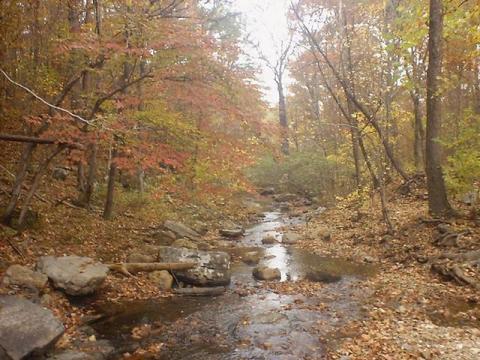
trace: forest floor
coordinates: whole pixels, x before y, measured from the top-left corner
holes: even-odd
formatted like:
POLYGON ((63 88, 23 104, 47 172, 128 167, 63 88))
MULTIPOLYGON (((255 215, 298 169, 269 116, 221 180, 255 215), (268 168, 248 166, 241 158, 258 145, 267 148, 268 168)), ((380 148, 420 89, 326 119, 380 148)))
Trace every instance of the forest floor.
MULTIPOLYGON (((302 229, 304 236, 300 247, 322 255, 346 258, 361 262, 370 262, 379 265, 379 274, 366 280, 360 285, 366 293, 373 294, 364 306, 365 316, 364 320, 351 322, 341 332, 344 339, 330 354, 332 359, 480 359, 480 294, 478 288, 459 283, 455 279, 442 277, 432 271, 432 263, 439 261, 448 268, 454 265, 450 260, 439 260, 445 252, 449 254, 464 253, 479 249, 480 230, 477 223, 466 216, 450 220, 448 226, 450 232, 463 234, 454 244, 434 245, 439 236, 438 222, 429 220, 425 195, 423 189, 415 189, 413 193, 405 197, 393 189, 389 191, 388 204, 391 219, 396 229, 395 235, 388 235, 382 220, 379 200, 370 201, 360 209, 355 201, 345 201, 315 218, 302 229)), ((474 263, 460 265, 468 279, 479 283, 478 260, 474 263)), ((464 214, 468 210, 463 206, 464 214)))

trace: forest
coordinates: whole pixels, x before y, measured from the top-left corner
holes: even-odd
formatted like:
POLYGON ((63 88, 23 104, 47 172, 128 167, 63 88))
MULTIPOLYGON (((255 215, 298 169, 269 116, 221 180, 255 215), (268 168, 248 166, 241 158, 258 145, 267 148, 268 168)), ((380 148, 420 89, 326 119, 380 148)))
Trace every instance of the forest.
POLYGON ((35 359, 68 360, 147 359, 480 359, 480 2, 472 0, 0 0, 0 360, 35 359))

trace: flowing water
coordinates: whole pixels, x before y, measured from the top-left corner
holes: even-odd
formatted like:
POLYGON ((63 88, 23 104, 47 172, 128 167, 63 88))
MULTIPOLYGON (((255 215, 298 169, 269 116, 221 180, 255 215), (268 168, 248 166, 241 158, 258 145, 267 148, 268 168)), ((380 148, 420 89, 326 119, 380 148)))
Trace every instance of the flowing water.
POLYGON ((105 314, 104 319, 93 326, 102 338, 110 340, 119 353, 132 352, 139 347, 146 348, 154 346, 162 348, 160 359, 322 359, 327 346, 331 346, 344 335, 339 331, 346 322, 361 318, 361 300, 367 296, 357 287, 362 278, 370 275, 375 271, 370 267, 353 263, 343 260, 324 257, 280 244, 262 245, 261 240, 266 234, 281 238, 281 228, 294 226, 302 220, 292 219, 279 212, 268 212, 260 223, 250 228, 245 235, 231 251, 234 258, 245 252, 258 251, 265 256, 260 263, 281 269, 283 283, 301 281, 309 271, 321 271, 341 277, 340 281, 320 287, 307 295, 277 292, 263 286, 252 278, 252 267, 237 261, 232 265, 232 283, 225 295, 205 298, 177 297, 162 300, 125 302, 118 304, 106 304, 98 310, 105 314))

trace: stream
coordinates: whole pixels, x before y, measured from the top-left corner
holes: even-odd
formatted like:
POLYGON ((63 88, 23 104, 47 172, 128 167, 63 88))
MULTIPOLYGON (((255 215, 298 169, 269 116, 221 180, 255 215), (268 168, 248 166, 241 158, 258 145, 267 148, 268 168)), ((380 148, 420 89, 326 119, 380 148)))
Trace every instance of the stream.
POLYGON ((260 264, 280 268, 282 285, 303 280, 308 272, 312 270, 331 273, 340 278, 340 281, 319 286, 308 292, 308 296, 289 291, 286 295, 267 287, 252 277, 253 265, 247 265, 240 261, 232 262, 232 279, 230 287, 224 295, 216 297, 174 297, 161 300, 139 301, 105 304, 97 310, 106 316, 100 321, 92 325, 102 339, 107 339, 115 346, 117 354, 132 353, 137 349, 160 348, 161 359, 322 359, 328 346, 333 346, 346 335, 339 331, 344 324, 362 317, 362 300, 368 296, 357 286, 361 280, 376 271, 370 266, 357 264, 344 260, 320 256, 279 243, 272 245, 263 245, 261 239, 267 235, 272 235, 281 240, 281 228, 295 226, 303 221, 298 218, 293 218, 276 211, 265 212, 262 221, 248 229, 245 234, 230 251, 234 260, 246 252, 258 251, 264 254, 260 264))

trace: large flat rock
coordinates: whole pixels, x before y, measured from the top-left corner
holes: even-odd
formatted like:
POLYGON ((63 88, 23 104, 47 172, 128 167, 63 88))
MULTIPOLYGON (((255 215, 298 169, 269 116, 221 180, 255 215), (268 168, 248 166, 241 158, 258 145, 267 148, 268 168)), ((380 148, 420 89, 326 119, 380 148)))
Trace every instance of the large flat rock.
POLYGON ((184 271, 176 271, 175 274, 178 279, 186 283, 201 286, 223 286, 230 283, 230 255, 224 252, 210 252, 183 248, 165 247, 160 246, 158 249, 159 261, 164 262, 195 262, 199 265, 192 269, 184 271))
POLYGON ((50 311, 23 298, 12 296, 0 296, 0 359, 11 360, 24 359, 29 357, 42 355, 57 341, 64 332, 64 328, 61 322, 50 311))
POLYGON ((165 230, 167 230, 175 234, 177 238, 186 238, 194 241, 198 241, 201 237, 199 233, 187 226, 182 223, 169 220, 168 220, 166 221, 165 221, 163 226, 165 230))
POLYGON ((81 295, 88 295, 93 293, 102 285, 105 280, 109 270, 107 266, 87 257, 72 256, 58 257, 46 256, 40 258, 37 263, 37 270, 47 275, 55 287, 64 291, 68 294, 76 296, 81 295))

